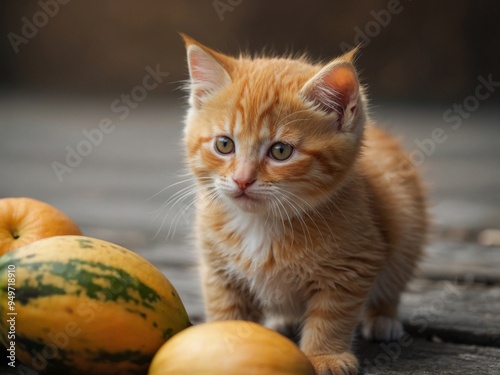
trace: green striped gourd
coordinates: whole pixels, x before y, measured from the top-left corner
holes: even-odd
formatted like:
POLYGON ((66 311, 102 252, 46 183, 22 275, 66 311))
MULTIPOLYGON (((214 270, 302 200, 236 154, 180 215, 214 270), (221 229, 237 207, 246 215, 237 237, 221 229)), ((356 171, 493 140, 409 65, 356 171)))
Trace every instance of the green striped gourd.
POLYGON ((37 241, 8 253, 0 258, 0 325, 1 342, 7 347, 14 341, 17 359, 29 367, 41 372, 69 374, 146 374, 150 362, 158 348, 173 335, 190 325, 186 311, 174 287, 159 270, 139 255, 122 247, 102 240, 81 236, 56 236, 37 241), (9 305, 8 291, 9 271, 11 276, 15 275, 14 289, 15 305, 9 305), (5 318, 15 316, 15 340, 9 339, 8 332, 12 333, 11 325, 5 318))

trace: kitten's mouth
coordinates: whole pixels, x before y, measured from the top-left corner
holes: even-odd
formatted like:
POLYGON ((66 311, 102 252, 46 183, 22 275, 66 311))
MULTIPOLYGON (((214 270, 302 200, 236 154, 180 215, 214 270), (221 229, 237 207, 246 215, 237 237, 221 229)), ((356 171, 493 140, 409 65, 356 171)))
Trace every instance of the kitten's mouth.
POLYGON ((260 205, 261 202, 262 201, 254 196, 252 196, 245 192, 240 192, 232 196, 233 199, 243 210, 248 211, 256 211, 260 205))
POLYGON ((244 192, 240 192, 234 196, 234 199, 238 200, 249 201, 258 202, 258 198, 257 200, 256 198, 251 196, 244 192))

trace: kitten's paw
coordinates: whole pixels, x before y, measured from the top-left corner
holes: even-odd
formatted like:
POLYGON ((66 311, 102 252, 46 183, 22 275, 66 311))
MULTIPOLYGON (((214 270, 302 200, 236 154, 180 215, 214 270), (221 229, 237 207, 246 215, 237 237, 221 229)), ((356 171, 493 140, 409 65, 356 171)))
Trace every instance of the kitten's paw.
POLYGON ((378 315, 378 316, 366 318, 363 324, 362 333, 364 338, 368 340, 379 341, 391 341, 398 340, 404 333, 403 327, 400 321, 383 315, 378 315))
POLYGON ((313 365, 317 375, 358 375, 358 362, 356 358, 352 353, 348 352, 337 354, 331 354, 315 355, 307 356, 313 365))

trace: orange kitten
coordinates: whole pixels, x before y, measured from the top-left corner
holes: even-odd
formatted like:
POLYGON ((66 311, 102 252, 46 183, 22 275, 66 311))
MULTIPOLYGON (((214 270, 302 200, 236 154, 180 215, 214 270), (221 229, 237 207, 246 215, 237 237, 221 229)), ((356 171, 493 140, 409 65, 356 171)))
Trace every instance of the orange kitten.
POLYGON ((426 231, 426 210, 422 189, 417 175, 406 170, 398 179, 398 168, 409 161, 395 140, 373 125, 367 114, 366 101, 352 62, 354 51, 342 56, 325 65, 312 64, 305 59, 230 57, 212 50, 183 35, 186 44, 190 75, 190 107, 186 118, 185 139, 189 167, 197 182, 196 221, 197 245, 201 254, 203 288, 208 320, 242 319, 268 323, 281 331, 294 324, 301 324, 300 348, 308 355, 318 374, 357 374, 358 363, 351 351, 351 343, 357 324, 361 320, 363 334, 367 339, 392 340, 402 335, 402 327, 397 318, 399 296, 410 278, 421 255, 426 231))

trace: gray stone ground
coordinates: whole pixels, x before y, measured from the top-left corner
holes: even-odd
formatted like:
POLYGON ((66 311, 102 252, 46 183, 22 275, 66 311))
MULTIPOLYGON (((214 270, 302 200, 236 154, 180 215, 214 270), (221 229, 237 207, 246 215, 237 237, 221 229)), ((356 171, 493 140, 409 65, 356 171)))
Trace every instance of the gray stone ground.
MULTIPOLYGON (((112 241, 139 253, 159 267, 177 288, 193 321, 203 321, 203 309, 195 266, 195 255, 188 241, 192 212, 189 199, 165 205, 167 201, 188 183, 174 184, 185 179, 181 140, 184 102, 171 99, 153 99, 143 102, 123 120, 109 107, 114 98, 83 99, 12 94, 0 96, 0 197, 30 196, 52 204, 74 219, 86 235, 112 241), (92 133, 106 117, 112 121, 111 131, 89 149, 84 147, 85 131, 92 133), (54 161, 65 165, 68 152, 78 149, 85 154, 79 161, 73 155, 71 169, 58 177, 53 168, 54 161)), ((366 374, 495 374, 500 373, 500 241, 494 229, 500 230, 500 111, 490 103, 482 103, 457 129, 453 129, 456 120, 447 121, 442 116, 454 103, 426 106, 383 103, 373 107, 374 117, 394 134, 402 138, 407 150, 422 162, 421 168, 428 186, 435 227, 421 274, 404 296, 400 314, 413 339, 388 345, 358 341, 356 347, 366 374), (425 144, 427 155, 419 151, 418 144, 425 144), (427 141, 434 134, 440 143, 427 141)), ((18 373, 3 369, 0 374, 18 373)))

